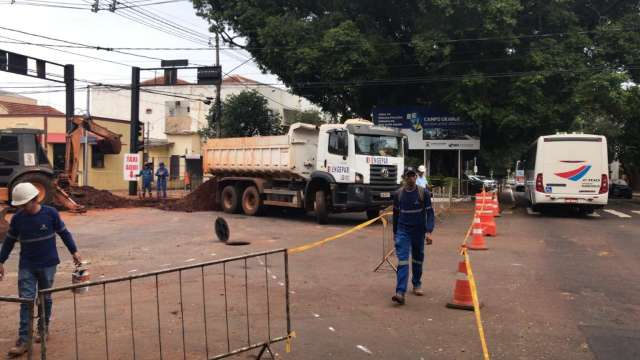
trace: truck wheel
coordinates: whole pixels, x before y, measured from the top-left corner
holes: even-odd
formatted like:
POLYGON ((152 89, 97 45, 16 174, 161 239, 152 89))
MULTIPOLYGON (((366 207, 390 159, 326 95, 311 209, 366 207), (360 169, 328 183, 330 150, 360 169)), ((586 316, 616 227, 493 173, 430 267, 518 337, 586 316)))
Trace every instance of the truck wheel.
POLYGON ((255 186, 249 186, 243 191, 242 202, 242 207, 243 211, 246 215, 253 216, 258 215, 262 207, 262 200, 258 191, 255 186))
POLYGON ((222 207, 224 212, 229 213, 235 213, 239 212, 240 205, 238 193, 234 185, 227 185, 223 190, 221 195, 222 201, 222 207))
POLYGON ((370 220, 371 220, 379 216, 380 212, 380 210, 378 209, 370 209, 366 211, 367 219, 370 220))
POLYGON ((315 194, 315 199, 314 208, 316 219, 319 224, 328 224, 328 208, 326 196, 324 190, 318 190, 315 194))
POLYGON ((16 181, 14 181, 11 188, 9 192, 9 199, 11 202, 11 194, 14 186, 20 183, 29 182, 33 184, 39 191, 39 195, 37 196, 38 202, 42 204, 46 204, 51 202, 53 198, 55 189, 54 190, 53 180, 49 177, 43 174, 37 173, 31 173, 20 176, 16 181))

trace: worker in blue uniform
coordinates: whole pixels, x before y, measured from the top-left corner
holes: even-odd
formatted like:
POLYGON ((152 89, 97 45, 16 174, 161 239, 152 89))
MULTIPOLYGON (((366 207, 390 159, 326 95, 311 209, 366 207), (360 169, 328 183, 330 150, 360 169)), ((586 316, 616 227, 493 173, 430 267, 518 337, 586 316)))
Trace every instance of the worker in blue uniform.
POLYGON ((431 237, 435 224, 435 215, 432 206, 430 193, 427 189, 416 185, 417 174, 414 168, 406 167, 404 174, 404 186, 394 195, 393 216, 393 227, 396 255, 398 259, 396 291, 391 301, 401 305, 405 303, 409 274, 409 259, 411 255, 413 293, 418 296, 424 295, 421 281, 424 258, 424 246, 431 243, 431 237))

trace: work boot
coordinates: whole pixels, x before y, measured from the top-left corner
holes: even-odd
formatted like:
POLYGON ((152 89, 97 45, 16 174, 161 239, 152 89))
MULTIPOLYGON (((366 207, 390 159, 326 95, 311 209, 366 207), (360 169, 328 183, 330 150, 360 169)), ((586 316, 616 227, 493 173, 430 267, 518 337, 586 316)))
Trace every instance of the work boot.
POLYGON ((28 352, 27 344, 22 342, 23 341, 17 340, 15 346, 10 349, 8 353, 8 357, 10 358, 14 358, 19 357, 28 352))
POLYGON ((405 303, 405 298, 404 294, 398 293, 397 293, 392 297, 392 301, 398 304, 399 305, 404 305, 405 303))
POLYGON ((420 287, 414 287, 413 290, 413 294, 417 296, 424 296, 424 292, 422 288, 420 287))

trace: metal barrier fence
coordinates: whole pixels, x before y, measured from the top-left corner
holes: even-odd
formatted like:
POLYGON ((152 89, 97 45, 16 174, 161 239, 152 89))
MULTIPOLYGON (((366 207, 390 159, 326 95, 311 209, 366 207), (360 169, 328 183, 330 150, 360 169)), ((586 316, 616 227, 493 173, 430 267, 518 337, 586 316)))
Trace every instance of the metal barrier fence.
POLYGON ((42 290, 38 292, 39 303, 44 304, 45 294, 56 295, 56 322, 65 317, 67 323, 55 326, 73 337, 73 344, 57 344, 64 335, 56 336, 56 347, 49 347, 43 336, 40 346, 41 357, 78 359, 95 358, 117 359, 132 358, 186 359, 205 357, 209 360, 220 359, 259 348, 258 360, 267 352, 273 357, 271 344, 289 340, 292 333, 290 314, 288 255, 286 249, 279 249, 151 272, 42 290), (139 293, 135 292, 140 286, 144 290, 139 293), (284 277, 278 282, 276 274, 284 277))
POLYGON ((34 299, 27 299, 27 298, 0 296, 0 303, 6 302, 11 303, 25 304, 29 307, 29 312, 31 315, 29 321, 29 332, 28 337, 29 339, 27 343, 27 351, 28 359, 31 360, 33 357, 33 333, 32 328, 33 330, 34 310, 35 306, 34 299))

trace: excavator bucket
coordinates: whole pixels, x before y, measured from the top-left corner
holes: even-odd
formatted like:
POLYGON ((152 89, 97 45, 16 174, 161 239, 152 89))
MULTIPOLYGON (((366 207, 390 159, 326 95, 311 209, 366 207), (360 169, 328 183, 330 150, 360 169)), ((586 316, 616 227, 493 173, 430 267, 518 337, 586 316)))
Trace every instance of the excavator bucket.
POLYGON ((119 154, 121 151, 122 143, 119 137, 104 137, 106 138, 99 139, 96 144, 100 151, 104 154, 119 154))
POLYGON ((75 213, 79 213, 86 212, 85 207, 76 203, 56 182, 55 187, 54 200, 55 204, 64 208, 71 212, 75 213))

